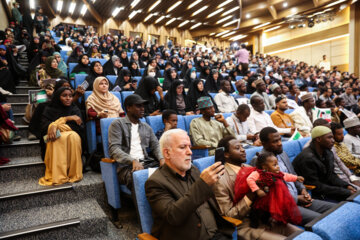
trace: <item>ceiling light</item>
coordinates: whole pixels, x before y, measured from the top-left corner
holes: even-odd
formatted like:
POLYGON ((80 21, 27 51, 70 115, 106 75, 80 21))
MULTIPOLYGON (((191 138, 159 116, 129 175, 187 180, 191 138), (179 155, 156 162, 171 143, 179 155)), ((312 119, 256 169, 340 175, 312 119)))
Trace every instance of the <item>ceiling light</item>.
POLYGON ((284 1, 283 6, 285 9, 288 5, 288 3, 286 2, 285 3, 284 1))
POLYGON ((266 23, 261 24, 253 28, 253 29, 257 29, 270 24, 270 22, 266 22, 266 23))
POLYGON ((202 25, 202 23, 198 23, 194 25, 189 29, 193 29, 201 25, 202 25))
POLYGON ((59 0, 57 4, 57 11, 60 12, 61 12, 63 4, 63 1, 61 0, 59 0))
POLYGON ((202 0, 198 0, 189 5, 187 9, 189 9, 193 7, 201 2, 202 2, 202 0))
POLYGON ((148 12, 152 11, 157 5, 161 3, 161 0, 159 0, 155 2, 148 10, 148 12))
POLYGON ((223 13, 221 16, 224 16, 229 14, 239 9, 239 6, 236 7, 231 9, 223 13))
POLYGON ((160 16, 155 22, 155 24, 159 23, 161 21, 166 17, 164 16, 160 16))
POLYGON ((236 31, 231 31, 233 32, 230 32, 222 36, 222 38, 223 38, 227 37, 236 33, 236 31))
POLYGON ((229 30, 225 30, 227 31, 224 31, 215 35, 215 37, 218 37, 227 33, 231 31, 229 30))
POLYGON ((131 12, 128 17, 129 17, 129 20, 133 18, 137 13, 142 12, 138 10, 135 10, 131 12))
POLYGON ((248 19, 252 16, 250 15, 252 14, 248 13, 244 16, 248 19))
POLYGON ((198 10, 193 13, 192 16, 194 16, 198 14, 208 8, 207 4, 206 6, 204 6, 198 10))
POLYGON ((174 18, 170 19, 169 21, 167 21, 165 25, 169 25, 170 24, 176 20, 176 18, 174 18))
POLYGON ((115 17, 116 17, 119 12, 125 8, 121 7, 116 7, 112 13, 112 16, 115 17))
POLYGON ((191 21, 187 20, 178 25, 178 27, 181 27, 185 25, 191 21))
POLYGON ((235 20, 229 22, 223 25, 223 27, 225 27, 233 24, 237 22, 238 22, 239 19, 235 19, 235 20))
POLYGON ((247 37, 247 35, 243 35, 241 34, 236 36, 235 36, 229 39, 233 41, 234 41, 242 39, 246 37, 247 37))
POLYGON ((264 32, 269 32, 280 28, 282 26, 276 26, 265 30, 264 32))
POLYGON ((84 3, 82 7, 80 14, 81 12, 81 16, 82 14, 84 16, 87 10, 87 7, 84 3))
POLYGON ((232 0, 228 0, 224 2, 219 5, 218 4, 218 8, 220 8, 232 2, 232 0))
POLYGON ((71 2, 69 9, 69 13, 72 14, 73 13, 76 6, 76 3, 75 2, 71 2))
POLYGON ((144 23, 145 22, 150 19, 153 15, 154 14, 150 14, 144 19, 144 23))
POLYGON ((224 9, 225 8, 221 8, 217 10, 208 15, 207 18, 210 18, 215 15, 223 11, 224 9))
POLYGON ((30 7, 31 9, 35 9, 35 0, 31 0, 29 1, 30 7))
POLYGON ((298 12, 297 8, 295 7, 291 9, 291 13, 294 14, 298 12))
POLYGON ((131 7, 133 8, 142 0, 133 0, 132 4, 131 2, 131 7))
POLYGON ((253 24, 259 24, 260 22, 261 21, 257 18, 256 18, 254 19, 253 20, 253 24))
POLYGON ((179 1, 177 2, 168 9, 167 12, 169 12, 176 8, 176 7, 182 3, 182 1, 179 1))
POLYGON ((345 0, 339 0, 334 2, 333 2, 327 5, 326 6, 326 7, 330 7, 338 4, 347 1, 345 0))
POLYGON ((217 21, 216 24, 218 24, 223 22, 233 17, 230 15, 222 19, 217 21))
POLYGON ((215 35, 215 32, 213 32, 208 35, 211 36, 215 35))
POLYGON ((93 5, 96 1, 97 0, 92 0, 93 5))

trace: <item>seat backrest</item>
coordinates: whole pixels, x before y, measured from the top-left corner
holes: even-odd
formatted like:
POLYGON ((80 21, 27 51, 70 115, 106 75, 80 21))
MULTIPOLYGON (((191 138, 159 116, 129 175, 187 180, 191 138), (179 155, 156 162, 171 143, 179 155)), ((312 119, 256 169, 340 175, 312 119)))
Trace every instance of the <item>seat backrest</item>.
POLYGON ((270 115, 275 111, 273 110, 265 110, 265 112, 269 115, 270 115))
POLYGON ((293 140, 295 141, 289 141, 283 142, 283 151, 286 152, 290 160, 291 163, 295 157, 302 151, 302 149, 300 145, 297 140, 293 140))
POLYGON ((196 72, 196 76, 198 80, 199 79, 201 72, 196 72))
POLYGON ((102 67, 107 61, 106 59, 94 58, 90 58, 90 60, 89 58, 90 62, 98 61, 101 63, 102 67))
POLYGON ((306 231, 302 232, 300 231, 293 234, 291 235, 287 238, 285 239, 290 240, 290 239, 294 240, 322 240, 322 238, 318 235, 312 232, 306 231))
POLYGON ((231 116, 233 114, 231 113, 222 113, 222 115, 223 115, 225 119, 231 116))
POLYGON ((187 131, 186 128, 185 123, 184 116, 180 115, 178 115, 178 120, 177 127, 185 131, 187 131))
POLYGON ((104 118, 100 120, 101 136, 103 148, 105 158, 110 158, 108 147, 109 147, 108 140, 108 131, 111 124, 114 120, 119 119, 117 118, 104 118))
POLYGON ((302 138, 298 140, 297 141, 301 148, 302 150, 304 146, 311 138, 312 137, 305 137, 307 138, 302 138))
POLYGON ((288 109, 284 112, 287 114, 289 114, 293 112, 295 110, 293 109, 288 109))
POLYGON ((160 70, 159 71, 161 76, 164 77, 164 70, 162 69, 160 70))
POLYGON ((106 78, 114 85, 116 81, 117 77, 116 75, 106 75, 106 78))
POLYGON ((195 118, 201 117, 203 115, 186 115, 188 116, 184 116, 185 126, 187 132, 189 133, 190 125, 191 121, 195 118))
POLYGON ((75 89, 84 82, 84 81, 87 76, 87 74, 75 74, 75 80, 74 82, 75 86, 73 86, 75 89))
POLYGON ((214 99, 217 94, 218 93, 209 93, 210 96, 214 99))
POLYGON ((144 74, 145 68, 140 68, 139 70, 141 75, 143 75, 144 74))
POLYGON ((148 169, 143 169, 145 170, 141 170, 133 172, 133 187, 134 185, 133 192, 134 192, 136 205, 138 216, 140 220, 141 230, 146 233, 151 234, 151 230, 153 223, 151 208, 148 201, 147 200, 145 190, 145 182, 147 181, 148 177, 148 169))
POLYGON ((207 156, 209 157, 200 158, 193 161, 193 165, 197 167, 199 170, 201 172, 208 167, 215 163, 215 157, 213 156, 207 156))
MULTIPOLYGON (((146 117, 146 121, 150 126, 155 134, 156 134, 157 131, 164 129, 165 126, 162 120, 162 116, 160 115, 156 115, 158 116, 148 116, 146 117)), ((177 128, 178 128, 182 129, 186 131, 185 127, 184 118, 182 115, 177 115, 178 119, 177 128)))
POLYGON ((235 80, 236 78, 236 81, 243 79, 243 76, 236 76, 235 80))
MULTIPOLYGON (((121 93, 122 101, 124 102, 127 96, 128 96, 134 93, 133 91, 122 91, 121 93)), ((123 110, 126 111, 126 109, 123 110)))
POLYGON ((246 154, 246 163, 249 164, 250 164, 251 161, 256 154, 256 153, 261 151, 262 149, 262 147, 252 147, 250 148, 249 148, 245 150, 246 154))
POLYGON ((359 229, 360 221, 359 213, 360 211, 360 204, 355 203, 351 202, 341 202, 335 210, 329 213, 328 215, 324 214, 325 216, 312 225, 312 231, 317 234, 324 239, 335 240, 339 239, 344 240, 348 240, 359 239, 360 235, 360 227, 359 229))
POLYGON ((69 73, 70 75, 72 71, 78 63, 69 63, 69 73))

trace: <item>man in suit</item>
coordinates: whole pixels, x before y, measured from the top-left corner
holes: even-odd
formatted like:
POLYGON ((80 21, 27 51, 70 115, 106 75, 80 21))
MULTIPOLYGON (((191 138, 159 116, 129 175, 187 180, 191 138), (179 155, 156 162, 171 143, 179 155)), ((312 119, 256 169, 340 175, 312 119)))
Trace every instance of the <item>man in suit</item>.
MULTIPOLYGON (((320 215, 329 209, 336 205, 332 203, 319 200, 313 199, 311 197, 302 183, 298 182, 286 182, 288 188, 291 194, 297 203, 300 211, 302 215, 302 225, 304 225, 320 215)), ((274 153, 278 160, 280 171, 292 174, 297 175, 293 167, 287 154, 283 150, 280 133, 278 133, 276 129, 269 127, 265 127, 260 133, 260 139, 262 143, 263 147, 262 151, 259 153, 270 152, 274 153)), ((256 157, 252 160, 251 165, 255 165, 256 157)))
POLYGON ((191 157, 192 153, 190 149, 191 145, 190 139, 186 132, 180 129, 173 129, 165 132, 160 139, 160 148, 163 154, 165 160, 165 164, 159 167, 149 178, 145 184, 145 189, 146 195, 152 210, 152 214, 154 221, 151 234, 160 239, 198 240, 201 239, 221 240, 230 239, 234 228, 230 223, 226 221, 219 215, 218 210, 213 194, 212 187, 224 173, 224 166, 218 162, 207 168, 200 174, 199 170, 191 164, 191 157))
POLYGON ((241 142, 232 136, 225 136, 219 143, 218 147, 224 147, 225 170, 224 174, 216 184, 215 183, 214 190, 215 196, 221 211, 221 214, 230 217, 242 220, 243 222, 238 228, 238 235, 240 239, 246 239, 273 240, 284 239, 294 232, 300 230, 296 227, 290 224, 285 225, 273 223, 269 224, 270 225, 261 224, 256 228, 251 228, 250 223, 249 214, 252 202, 255 196, 253 193, 248 193, 244 198, 240 200, 234 205, 234 184, 238 173, 242 167, 250 167, 244 163, 246 162, 246 155, 245 150, 241 147, 241 142))

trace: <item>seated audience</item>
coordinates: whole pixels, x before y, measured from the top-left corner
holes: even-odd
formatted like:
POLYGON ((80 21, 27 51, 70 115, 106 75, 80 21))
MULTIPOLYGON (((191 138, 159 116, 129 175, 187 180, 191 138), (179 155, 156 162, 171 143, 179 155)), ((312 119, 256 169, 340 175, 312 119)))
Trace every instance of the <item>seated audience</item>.
POLYGON ((360 134, 360 122, 359 118, 355 116, 344 120, 344 127, 348 133, 348 134, 345 135, 344 139, 344 143, 350 151, 352 155, 356 157, 356 158, 360 158, 360 138, 359 140, 360 134))
POLYGON ((220 112, 224 113, 235 112, 238 106, 234 98, 230 93, 231 93, 231 83, 227 80, 223 80, 220 82, 220 86, 222 91, 215 96, 214 99, 220 112))
POLYGON ((58 52, 54 52, 53 55, 57 61, 58 65, 58 69, 62 71, 64 76, 67 76, 67 66, 63 60, 60 53, 58 52))
POLYGON ((138 86, 137 80, 132 78, 130 71, 126 69, 122 69, 119 75, 118 76, 116 81, 114 85, 115 87, 118 86, 120 87, 120 91, 135 91, 137 88, 137 84, 138 86))
MULTIPOLYGON (((87 89, 85 90, 89 91, 93 91, 93 86, 95 79, 102 76, 102 77, 106 77, 105 76, 103 72, 103 68, 100 62, 98 61, 93 61, 90 65, 90 71, 88 75, 85 79, 85 81, 87 81, 89 85, 87 89)), ((111 88, 113 87, 111 82, 109 82, 109 89, 113 89, 111 88)))
POLYGON ((105 75, 114 75, 119 76, 121 71, 123 67, 122 62, 121 64, 120 59, 118 56, 114 55, 104 64, 103 68, 104 74, 105 75))
POLYGON ((203 116, 198 118, 193 119, 190 124, 190 128, 189 132, 194 146, 205 146, 210 148, 209 155, 214 155, 218 142, 222 138, 227 135, 234 135, 229 125, 225 119, 223 115, 219 114, 215 116, 215 110, 212 102, 209 97, 202 97, 197 100, 198 108, 203 116), (215 121, 210 118, 215 117, 215 121))
MULTIPOLYGON (((302 226, 318 217, 323 213, 331 208, 335 206, 335 204, 319 200, 312 199, 310 195, 306 190, 305 186, 299 182, 285 182, 292 196, 297 203, 299 209, 302 216, 302 226)), ((281 171, 285 173, 301 175, 296 171, 295 171, 286 152, 284 152, 282 146, 281 137, 278 131, 271 127, 265 127, 260 133, 260 138, 263 148, 259 154, 269 152, 273 153, 276 157, 278 161, 278 165, 281 171)), ((251 160, 251 165, 255 165, 257 157, 254 157, 252 161, 251 160)), ((306 176, 305 179, 306 182, 306 176)))
POLYGON ((292 135, 295 129, 293 128, 279 128, 275 126, 271 119, 270 115, 265 112, 265 107, 264 102, 262 97, 255 95, 250 100, 250 101, 252 107, 250 115, 247 121, 250 131, 252 134, 256 134, 260 132, 263 128, 270 126, 276 129, 282 134, 292 135))
POLYGON ((45 176, 39 179, 39 184, 45 186, 63 184, 63 183, 80 181, 83 177, 82 173, 83 169, 81 156, 82 152, 82 139, 84 139, 84 126, 79 108, 73 104, 73 94, 70 88, 61 87, 54 93, 50 104, 45 108, 42 119, 42 137, 46 136, 46 150, 44 162, 46 167, 45 176))
POLYGON ((141 97, 148 102, 145 106, 145 116, 150 116, 161 115, 161 111, 163 110, 164 106, 164 99, 163 92, 159 90, 163 90, 157 86, 159 85, 159 84, 156 78, 149 76, 147 76, 141 80, 135 92, 137 94, 141 97), (160 98, 160 102, 155 93, 158 89, 159 92, 160 98))
POLYGON ((130 189, 132 189, 132 172, 146 168, 152 167, 156 167, 163 164, 163 157, 160 150, 158 141, 150 126, 146 123, 140 121, 140 119, 144 117, 144 112, 145 110, 144 105, 148 103, 148 101, 143 99, 137 94, 132 94, 125 99, 124 105, 127 115, 123 118, 116 119, 111 124, 109 128, 109 153, 110 157, 119 163, 117 172, 120 185, 121 184, 125 184, 130 189))
POLYGON ((75 76, 75 74, 89 74, 90 72, 89 62, 89 58, 88 56, 84 54, 85 55, 81 55, 79 58, 78 64, 72 69, 70 76, 70 78, 74 78, 75 76))
POLYGON ((265 82, 261 79, 257 79, 254 83, 256 87, 256 91, 251 95, 250 99, 255 96, 257 96, 263 99, 263 101, 265 108, 264 110, 271 110, 270 102, 269 101, 269 97, 266 92, 266 86, 265 82))
MULTIPOLYGON (((246 84, 244 80, 239 80, 235 82, 235 86, 237 91, 236 95, 233 97, 236 99, 242 98, 247 99, 246 92, 246 84)), ((250 101, 246 102, 249 103, 249 102, 250 101)))
POLYGON ((220 240, 231 239, 234 228, 219 215, 214 197, 212 187, 220 178, 224 171, 224 166, 218 162, 207 168, 200 174, 199 170, 191 164, 191 142, 186 132, 180 129, 173 129, 164 133, 160 140, 160 147, 165 160, 165 164, 157 169, 149 178, 145 184, 145 192, 151 208, 154 221, 151 232, 153 236, 159 239, 186 239, 190 240, 207 239, 216 239, 220 240))
POLYGON ((202 80, 196 79, 198 80, 193 81, 187 93, 186 97, 187 103, 188 101, 188 106, 190 106, 191 112, 192 110, 195 114, 199 114, 199 111, 197 101, 200 97, 209 97, 211 100, 215 109, 215 112, 218 112, 218 109, 216 104, 212 97, 211 97, 209 93, 207 93, 204 89, 204 84, 202 80))
POLYGON ((345 92, 340 95, 341 98, 344 99, 344 105, 346 109, 350 110, 357 104, 357 100, 356 99, 352 93, 353 93, 353 88, 350 86, 349 86, 345 88, 345 92))
POLYGON ((121 106, 119 99, 113 94, 109 90, 109 82, 107 78, 103 77, 99 77, 95 79, 93 86, 93 91, 87 99, 85 103, 86 105, 86 110, 88 118, 92 120, 92 119, 96 120, 96 129, 98 134, 100 134, 100 118, 113 118, 118 117, 126 115, 125 114, 121 106))
POLYGON ((180 115, 191 115, 194 113, 190 110, 190 106, 188 106, 188 102, 186 100, 186 95, 184 89, 184 82, 179 80, 175 80, 171 85, 171 86, 167 94, 165 95, 164 100, 165 109, 170 109, 174 110, 180 115))
POLYGON ((210 93, 218 93, 220 90, 220 84, 219 73, 216 69, 212 69, 211 72, 206 80, 204 87, 205 91, 205 92, 210 93))
POLYGON ((141 74, 137 63, 133 60, 130 61, 130 66, 129 71, 130 69, 131 75, 132 77, 139 76, 141 76, 141 74))
POLYGON ((260 239, 264 240, 271 239, 284 239, 292 233, 298 230, 298 228, 290 224, 285 225, 276 223, 275 221, 269 221, 267 224, 261 223, 256 228, 252 227, 253 223, 249 217, 252 204, 255 199, 255 194, 249 192, 241 199, 239 199, 234 205, 235 199, 234 187, 236 178, 239 171, 245 167, 249 166, 245 164, 246 160, 246 153, 242 147, 240 141, 231 136, 227 136, 219 141, 218 147, 224 147, 224 158, 225 162, 224 169, 225 170, 224 174, 215 185, 214 192, 217 202, 220 208, 220 213, 225 216, 235 218, 243 221, 238 230, 238 237, 242 239, 260 239))
POLYGON ((280 85, 276 83, 275 83, 270 86, 270 89, 273 94, 269 96, 269 102, 271 109, 276 109, 276 99, 282 95, 282 91, 280 85))
POLYGON ((163 90, 165 91, 169 90, 172 83, 176 80, 178 80, 177 73, 175 68, 170 68, 166 70, 165 69, 164 75, 163 90))
POLYGON ((41 88, 45 89, 47 86, 47 84, 44 84, 43 81, 51 78, 56 79, 64 76, 63 72, 59 69, 58 68, 58 63, 55 57, 53 56, 51 56, 46 59, 46 60, 44 68, 39 69, 37 73, 38 75, 38 84, 41 88))
POLYGON ((334 139, 330 128, 323 126, 317 126, 311 130, 311 136, 312 140, 309 147, 303 149, 303 151, 294 159, 293 164, 295 171, 300 175, 304 176, 305 180, 304 184, 313 185, 317 188, 312 190, 312 196, 319 199, 339 201, 344 200, 352 194, 356 192, 356 189, 338 177, 334 171, 334 155, 331 150, 334 144, 334 139))
POLYGON ((68 58, 66 64, 69 65, 69 63, 78 63, 80 56, 84 55, 83 48, 82 46, 78 46, 76 47, 75 48, 73 52, 72 50, 72 52, 68 58))
POLYGON ((158 130, 155 134, 158 139, 160 139, 164 132, 165 132, 171 129, 176 129, 177 127, 178 118, 177 115, 176 111, 175 111, 171 109, 167 109, 163 111, 162 116, 162 120, 164 124, 164 129, 162 129, 158 130))
POLYGON ((315 108, 314 110, 315 105, 315 101, 311 93, 306 93, 308 94, 304 94, 301 98, 302 106, 297 108, 293 112, 289 114, 293 120, 295 124, 295 126, 298 130, 307 134, 310 134, 311 130, 313 127, 313 123, 316 119, 317 118, 315 108))

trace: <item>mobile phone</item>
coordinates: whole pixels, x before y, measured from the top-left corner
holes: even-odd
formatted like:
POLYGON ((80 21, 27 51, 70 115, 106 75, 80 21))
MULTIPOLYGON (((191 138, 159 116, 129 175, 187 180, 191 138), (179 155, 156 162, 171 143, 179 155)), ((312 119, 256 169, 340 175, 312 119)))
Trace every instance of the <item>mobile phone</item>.
POLYGON ((223 164, 225 164, 224 151, 225 151, 224 147, 218 147, 220 148, 216 148, 215 153, 215 162, 219 162, 219 161, 223 164))
POLYGON ((108 113, 108 110, 104 110, 105 113, 108 113))
MULTIPOLYGON (((60 131, 61 130, 57 129, 56 134, 56 139, 60 137, 61 135, 60 131)), ((43 137, 44 143, 47 143, 48 141, 47 137, 48 139, 48 135, 46 135, 43 137)))
POLYGON ((89 86, 89 84, 85 79, 83 83, 78 86, 81 86, 85 91, 89 86))

